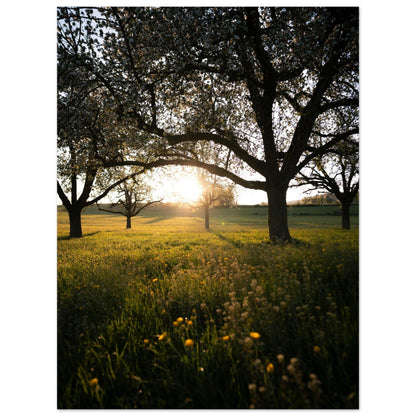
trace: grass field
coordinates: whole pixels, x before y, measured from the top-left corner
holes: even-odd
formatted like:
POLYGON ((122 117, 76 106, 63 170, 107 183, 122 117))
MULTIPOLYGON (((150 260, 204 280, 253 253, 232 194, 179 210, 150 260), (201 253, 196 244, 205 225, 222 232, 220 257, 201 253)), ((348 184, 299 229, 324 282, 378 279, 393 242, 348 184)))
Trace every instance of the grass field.
POLYGON ((203 218, 199 212, 159 209, 155 206, 132 220, 132 230, 125 230, 125 218, 92 210, 83 215, 83 239, 68 239, 69 227, 66 212, 58 211, 58 407, 66 408, 358 408, 358 216, 352 216, 352 231, 340 230, 341 217, 321 211, 326 207, 294 207, 288 221, 295 244, 271 245, 268 241, 266 207, 252 207, 211 210, 211 231, 205 231, 203 218))

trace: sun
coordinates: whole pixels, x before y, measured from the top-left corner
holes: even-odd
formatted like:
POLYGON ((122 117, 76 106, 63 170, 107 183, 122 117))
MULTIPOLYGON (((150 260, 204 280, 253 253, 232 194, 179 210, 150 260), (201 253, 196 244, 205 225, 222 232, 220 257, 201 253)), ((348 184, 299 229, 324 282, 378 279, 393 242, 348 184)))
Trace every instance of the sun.
POLYGON ((172 183, 173 187, 172 191, 178 201, 185 202, 194 202, 198 200, 200 196, 201 191, 199 182, 197 177, 193 175, 179 174, 176 178, 176 180, 172 183))

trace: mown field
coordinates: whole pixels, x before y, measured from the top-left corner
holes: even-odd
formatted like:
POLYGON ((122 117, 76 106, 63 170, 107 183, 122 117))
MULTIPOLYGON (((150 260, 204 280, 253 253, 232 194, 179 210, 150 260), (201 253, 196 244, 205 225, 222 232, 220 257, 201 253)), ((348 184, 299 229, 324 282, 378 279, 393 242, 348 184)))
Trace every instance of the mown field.
POLYGON ((340 216, 322 212, 323 207, 295 207, 305 209, 288 216, 294 244, 272 245, 268 242, 266 207, 215 209, 211 211, 211 231, 205 231, 203 218, 199 212, 153 208, 132 220, 132 230, 125 230, 125 217, 101 213, 93 209, 83 215, 83 239, 67 239, 69 228, 66 212, 58 211, 58 408, 358 408, 358 216, 352 216, 352 231, 340 230, 340 216))

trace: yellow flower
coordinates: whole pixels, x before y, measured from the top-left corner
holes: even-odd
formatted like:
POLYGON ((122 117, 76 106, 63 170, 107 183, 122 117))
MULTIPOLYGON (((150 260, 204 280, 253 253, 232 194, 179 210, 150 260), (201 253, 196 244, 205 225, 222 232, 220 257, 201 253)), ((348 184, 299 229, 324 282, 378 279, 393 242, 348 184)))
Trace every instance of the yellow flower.
POLYGON ((152 279, 152 282, 157 282, 158 280, 159 279, 156 278, 152 279))
POLYGON ((144 344, 148 344, 149 342, 149 340, 147 339, 145 339, 143 340, 144 344))
POLYGON ((229 335, 226 335, 222 337, 223 342, 224 341, 228 341, 230 339, 229 335))
POLYGON ((164 332, 160 335, 159 334, 158 340, 161 341, 167 338, 167 334, 168 333, 164 332))
POLYGON ((191 339, 187 339, 185 342, 185 347, 192 347, 194 345, 194 341, 191 339))
POLYGON ((271 363, 269 363, 266 368, 267 373, 272 374, 274 371, 274 365, 271 363))
POLYGON ((313 349, 314 354, 315 353, 319 353, 321 349, 320 348, 319 346, 314 346, 313 349))
POLYGON ((189 320, 187 323, 188 326, 192 326, 193 324, 192 320, 189 320))
POLYGON ((183 319, 182 317, 178 317, 176 321, 173 322, 173 325, 177 327, 178 326, 179 326, 183 323, 183 319))
POLYGON ((91 387, 94 387, 98 385, 98 378, 93 378, 89 383, 91 387))
POLYGON ((260 338, 260 334, 257 332, 250 332, 250 336, 251 338, 256 340, 260 338))

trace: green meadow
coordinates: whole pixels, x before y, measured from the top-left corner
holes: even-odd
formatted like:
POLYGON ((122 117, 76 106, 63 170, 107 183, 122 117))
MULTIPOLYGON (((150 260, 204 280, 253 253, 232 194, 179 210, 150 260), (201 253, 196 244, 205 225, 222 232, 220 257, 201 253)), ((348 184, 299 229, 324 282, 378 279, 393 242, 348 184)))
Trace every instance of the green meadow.
POLYGON ((69 226, 66 212, 58 208, 58 408, 191 408, 195 409, 278 408, 357 408, 359 396, 358 349, 358 208, 352 209, 351 230, 342 230, 337 206, 308 207, 304 206, 289 207, 289 225, 294 240, 292 244, 273 245, 268 242, 267 207, 257 206, 211 210, 211 231, 205 231, 202 212, 187 209, 151 207, 132 220, 132 230, 125 230, 125 217, 99 212, 93 207, 82 215, 84 238, 68 240, 69 226))

